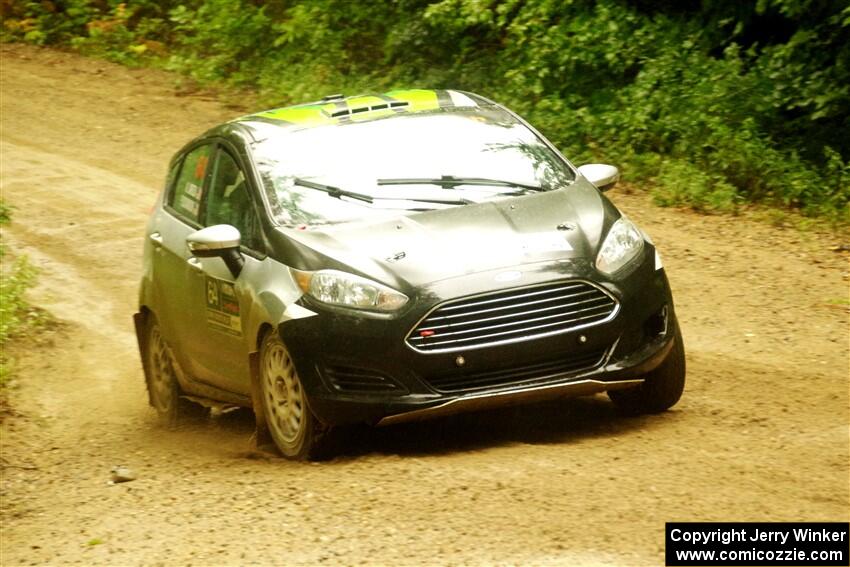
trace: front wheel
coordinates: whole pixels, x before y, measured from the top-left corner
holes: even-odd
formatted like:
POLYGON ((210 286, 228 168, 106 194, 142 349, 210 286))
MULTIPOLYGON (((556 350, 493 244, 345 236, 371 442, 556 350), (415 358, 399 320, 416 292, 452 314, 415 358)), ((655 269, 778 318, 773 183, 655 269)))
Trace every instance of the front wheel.
POLYGON ((314 459, 320 457, 321 441, 328 430, 315 417, 309 407, 307 397, 288 350, 283 343, 276 332, 272 331, 263 340, 260 352, 260 384, 265 420, 270 434, 278 448, 284 456, 293 459, 314 459))
POLYGON ((627 413, 632 414, 659 413, 668 409, 677 403, 681 396, 684 388, 686 373, 685 353, 682 337, 677 322, 675 327, 674 344, 666 359, 654 370, 646 375, 644 383, 634 388, 609 391, 608 395, 618 408, 627 413))

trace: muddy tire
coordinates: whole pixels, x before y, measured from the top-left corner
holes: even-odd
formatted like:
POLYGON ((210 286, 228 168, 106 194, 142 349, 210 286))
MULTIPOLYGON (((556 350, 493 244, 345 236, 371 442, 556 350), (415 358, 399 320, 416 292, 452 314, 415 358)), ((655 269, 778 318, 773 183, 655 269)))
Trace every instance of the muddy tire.
POLYGON ((184 402, 181 398, 181 393, 176 374, 174 358, 170 348, 162 336, 158 322, 153 314, 147 317, 146 323, 145 346, 145 375, 150 404, 156 411, 163 423, 169 426, 177 425, 184 402))
POLYGON ((674 344, 666 359, 654 370, 645 376, 645 382, 637 387, 624 390, 617 390, 608 392, 609 397, 622 412, 633 415, 663 412, 677 403, 681 396, 684 388, 686 373, 685 353, 682 337, 677 322, 674 338, 674 344))
POLYGON ((267 428, 278 449, 285 457, 296 460, 313 460, 326 458, 324 442, 328 431, 318 420, 311 411, 306 393, 287 349, 276 332, 269 332, 263 340, 260 351, 259 371, 260 391, 267 428))

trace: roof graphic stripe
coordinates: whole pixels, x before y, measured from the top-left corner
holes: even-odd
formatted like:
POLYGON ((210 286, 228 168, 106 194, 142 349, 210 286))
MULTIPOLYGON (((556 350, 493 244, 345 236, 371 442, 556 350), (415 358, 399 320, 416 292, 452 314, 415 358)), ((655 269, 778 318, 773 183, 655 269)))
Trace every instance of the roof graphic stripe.
POLYGON ((260 118, 278 122, 283 126, 302 128, 353 121, 362 121, 385 117, 398 113, 412 113, 450 107, 471 107, 478 106, 475 100, 463 93, 450 90, 398 89, 381 94, 365 94, 327 102, 318 102, 268 110, 236 119, 242 121, 260 118))

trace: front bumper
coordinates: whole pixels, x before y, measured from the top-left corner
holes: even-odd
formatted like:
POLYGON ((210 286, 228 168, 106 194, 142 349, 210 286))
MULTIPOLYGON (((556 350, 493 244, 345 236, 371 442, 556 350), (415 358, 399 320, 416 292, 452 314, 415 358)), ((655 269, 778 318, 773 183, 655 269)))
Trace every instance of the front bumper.
MULTIPOLYGON (((639 385, 643 376, 663 362, 673 345, 675 319, 671 294, 664 271, 655 269, 652 261, 646 261, 618 280, 604 278, 587 262, 573 260, 524 266, 522 286, 558 280, 581 279, 599 285, 619 301, 618 313, 610 321, 564 333, 516 343, 449 352, 419 352, 407 345, 403 338, 435 304, 493 289, 494 273, 486 272, 434 283, 417 293, 405 311, 397 316, 362 316, 347 310, 316 305, 307 297, 299 302, 318 315, 289 321, 280 326, 281 337, 289 349, 308 395, 311 409, 322 422, 333 425, 356 423, 388 424, 477 409, 568 396, 584 395, 639 385), (497 372, 509 377, 513 372, 521 378, 486 387, 444 391, 434 386, 437 377, 490 374, 497 372), (585 360, 589 363, 573 368, 559 361, 585 360)), ((654 249, 645 253, 651 259, 654 249)))

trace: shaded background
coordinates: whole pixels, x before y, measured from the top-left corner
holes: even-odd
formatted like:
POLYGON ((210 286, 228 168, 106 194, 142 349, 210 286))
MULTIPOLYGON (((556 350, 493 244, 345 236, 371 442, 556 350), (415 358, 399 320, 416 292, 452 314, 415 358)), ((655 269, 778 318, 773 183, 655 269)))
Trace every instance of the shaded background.
POLYGON ((649 187, 658 204, 735 212, 749 202, 767 202, 780 210, 798 209, 806 215, 844 226, 850 219, 850 3, 835 0, 711 0, 623 1, 471 0, 352 2, 345 0, 295 0, 275 2, 236 0, 145 0, 120 3, 112 0, 2 1, 3 40, 60 45, 129 65, 152 65, 180 71, 199 83, 227 83, 257 90, 264 105, 293 104, 340 91, 348 95, 398 87, 469 89, 509 105, 536 125, 576 162, 611 161, 622 167, 628 179, 649 187))

